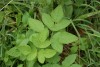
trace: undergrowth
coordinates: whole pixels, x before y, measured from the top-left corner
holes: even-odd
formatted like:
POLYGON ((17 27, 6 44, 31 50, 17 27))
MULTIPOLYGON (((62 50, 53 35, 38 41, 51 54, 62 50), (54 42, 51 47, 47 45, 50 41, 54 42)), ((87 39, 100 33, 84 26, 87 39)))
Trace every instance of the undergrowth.
POLYGON ((100 1, 98 0, 1 0, 0 3, 0 67, 100 67, 100 1))

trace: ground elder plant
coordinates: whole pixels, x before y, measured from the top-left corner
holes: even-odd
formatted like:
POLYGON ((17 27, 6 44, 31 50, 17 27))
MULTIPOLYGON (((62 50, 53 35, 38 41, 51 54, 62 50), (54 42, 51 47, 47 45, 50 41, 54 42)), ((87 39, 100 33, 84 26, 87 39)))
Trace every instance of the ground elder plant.
POLYGON ((0 5, 0 67, 100 67, 100 61, 99 63, 100 57, 100 34, 99 30, 100 12, 99 6, 100 4, 99 0, 51 0, 13 0, 7 1, 5 0, 1 0, 0 5))
MULTIPOLYGON (((15 46, 11 48, 5 53, 6 55, 5 59, 7 58, 9 59, 10 57, 12 58, 16 58, 22 61, 26 61, 28 64, 27 63, 26 67, 33 67, 35 62, 36 64, 38 60, 38 63, 43 64, 45 63, 47 59, 51 59, 55 56, 59 57, 58 59, 60 58, 59 56, 60 52, 61 54, 63 50, 63 45, 67 44, 72 43, 78 40, 78 37, 70 33, 65 31, 65 28, 72 23, 72 20, 68 19, 65 19, 64 17, 63 10, 61 5, 59 5, 49 14, 45 13, 41 13, 42 19, 42 20, 35 19, 31 17, 30 17, 28 13, 26 13, 23 15, 22 22, 28 24, 28 31, 27 29, 26 34, 17 34, 16 42, 15 46)), ((52 62, 56 62, 56 63, 50 64, 52 63, 46 63, 48 64, 41 66, 44 67, 56 67, 54 66, 61 67, 72 67, 76 65, 77 66, 81 67, 81 66, 77 64, 72 64, 74 63, 77 56, 76 54, 73 54, 69 56, 62 62, 62 65, 57 64, 58 60, 56 58, 57 62, 55 60, 52 62), (65 63, 67 62, 68 64, 65 63)), ((8 61, 10 60, 5 60, 5 62, 10 62, 8 61)), ((23 65, 19 65, 18 67, 22 66, 23 65)))

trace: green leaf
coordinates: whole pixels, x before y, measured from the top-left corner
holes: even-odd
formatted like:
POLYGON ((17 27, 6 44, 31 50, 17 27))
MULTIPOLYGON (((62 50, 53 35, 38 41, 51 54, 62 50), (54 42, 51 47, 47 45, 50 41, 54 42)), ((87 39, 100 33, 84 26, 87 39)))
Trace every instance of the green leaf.
POLYGON ((20 45, 19 44, 18 49, 23 55, 28 55, 31 51, 31 47, 28 45, 20 45))
POLYGON ((73 6, 71 4, 69 7, 69 5, 65 7, 65 11, 66 17, 71 18, 72 16, 73 10, 73 6))
POLYGON ((28 22, 28 18, 30 18, 30 16, 28 12, 25 12, 22 18, 22 21, 26 26, 28 22))
POLYGON ((40 34, 37 33, 35 33, 31 35, 30 38, 29 38, 32 43, 37 47, 39 47, 39 45, 41 45, 39 40, 39 36, 38 35, 40 34))
POLYGON ((42 32, 39 33, 39 39, 42 43, 43 42, 46 40, 49 35, 49 31, 46 27, 42 32))
MULTIPOLYGON (((25 37, 25 34, 17 34, 16 45, 17 45, 21 44, 25 39, 26 41, 25 37)), ((25 45, 24 43, 23 45, 25 45)))
POLYGON ((59 38, 60 32, 58 32, 54 34, 51 39, 51 44, 52 48, 56 50, 57 52, 61 53, 63 50, 63 45, 59 42, 59 38), (58 50, 58 48, 59 48, 59 49, 58 50))
POLYGON ((51 44, 52 48, 56 50, 57 52, 62 53, 63 49, 63 45, 60 43, 56 41, 55 42, 51 44), (58 48, 59 48, 59 49, 58 50, 58 48))
POLYGON ((14 57, 19 57, 21 54, 19 50, 16 48, 18 47, 15 47, 11 48, 11 49, 7 51, 7 54, 14 57))
POLYGON ((78 5, 84 4, 84 0, 80 0, 79 2, 79 0, 75 0, 75 3, 78 5))
POLYGON ((52 48, 59 52, 60 53, 61 53, 63 49, 63 45, 61 44, 67 44, 77 41, 79 39, 74 35, 64 31, 61 31, 56 33, 52 36, 51 40, 51 44, 52 48), (59 48, 59 49, 58 50, 58 48, 59 48))
POLYGON ((25 61, 27 57, 26 55, 21 54, 19 58, 20 60, 25 61))
POLYGON ((58 63, 60 61, 60 57, 59 54, 57 54, 51 58, 47 58, 46 61, 50 63, 58 63))
POLYGON ((27 45, 27 44, 29 41, 29 39, 23 39, 19 45, 27 45))
POLYGON ((22 21, 22 14, 19 12, 16 16, 16 25, 19 26, 22 21))
POLYGON ((23 64, 20 64, 16 67, 23 67, 23 64))
POLYGON ((56 51, 52 49, 44 49, 46 50, 42 49, 38 52, 38 60, 40 63, 44 63, 45 59, 45 58, 49 58, 53 57, 56 53, 56 51))
POLYGON ((42 67, 39 65, 40 64, 36 62, 34 65, 34 67, 42 67))
POLYGON ((34 47, 31 52, 27 57, 27 60, 30 61, 34 60, 36 58, 37 54, 37 49, 34 47))
POLYGON ((46 40, 45 42, 41 43, 40 43, 38 47, 40 48, 44 48, 48 47, 51 43, 50 40, 46 40))
POLYGON ((73 9, 73 5, 71 4, 73 4, 71 0, 64 0, 63 2, 65 3, 63 4, 67 4, 63 6, 64 10, 64 13, 66 17, 71 18, 72 17, 73 9))
MULTIPOLYGON (((42 20, 45 25, 51 30, 53 31, 57 31, 65 28, 71 23, 71 20, 66 19, 62 19, 57 23, 54 24, 54 22, 51 17, 51 16, 45 13, 43 13, 42 16, 42 20)), ((58 13, 57 15, 59 15, 58 13)))
POLYGON ((58 22, 60 22, 60 20, 64 17, 63 10, 61 5, 57 6, 51 13, 51 17, 55 20, 53 21, 57 23, 58 22))
POLYGON ((31 38, 30 36, 30 40, 36 47, 40 48, 44 48, 48 47, 51 43, 50 40, 46 40, 43 42, 42 43, 39 39, 39 35, 37 34, 32 34, 31 38))
POLYGON ((83 67, 81 65, 77 64, 73 64, 69 67, 83 67))
POLYGON ((64 19, 59 22, 60 23, 55 24, 53 28, 52 27, 52 31, 56 31, 66 28, 71 22, 71 20, 65 19, 64 19))
POLYGON ((38 53, 38 60, 40 63, 44 63, 45 60, 44 53, 45 52, 44 49, 41 49, 38 53))
POLYGON ((51 42, 54 43, 59 40, 59 36, 61 32, 57 32, 56 34, 55 32, 51 38, 51 42))
POLYGON ((71 47, 71 53, 76 53, 78 49, 78 47, 79 46, 75 45, 71 47))
POLYGON ((64 44, 68 44, 74 42, 78 40, 78 37, 70 33, 66 32, 61 32, 59 36, 61 36, 59 38, 59 42, 64 44))
POLYGON ((62 63, 63 67, 68 67, 74 63, 77 55, 75 54, 71 54, 73 55, 70 55, 67 57, 65 59, 62 63))
POLYGON ((53 57, 56 53, 56 51, 52 49, 45 49, 45 50, 44 54, 45 58, 49 58, 53 57))
POLYGON ((37 40, 40 41, 38 40, 39 34, 40 33, 33 33, 29 38, 30 41, 33 42, 37 40))
MULTIPOLYGON (((83 51, 87 50, 89 46, 88 43, 88 39, 86 38, 80 38, 81 42, 80 46, 80 50, 84 50, 83 51)), ((78 45, 80 43, 78 40, 78 45)))
POLYGON ((42 22, 38 20, 30 18, 29 17, 28 21, 30 29, 31 29, 37 32, 40 32, 44 30, 44 26, 42 22))
POLYGON ((50 15, 45 13, 42 13, 42 20, 45 25, 50 29, 54 26, 54 23, 50 15))
POLYGON ((7 63, 6 61, 6 66, 9 66, 13 65, 13 60, 12 62, 10 58, 7 63))
POLYGON ((8 62, 9 58, 10 57, 6 56, 3 58, 3 60, 5 63, 8 62))
POLYGON ((62 67, 58 64, 46 64, 41 67, 62 67))
POLYGON ((52 0, 46 0, 46 1, 49 6, 52 2, 52 0))
POLYGON ((30 29, 26 32, 26 38, 28 38, 34 33, 36 32, 30 29))
POLYGON ((4 16, 4 12, 0 11, 0 24, 2 21, 4 16))
POLYGON ((34 67, 34 65, 36 61, 34 60, 32 61, 26 61, 26 67, 34 67))

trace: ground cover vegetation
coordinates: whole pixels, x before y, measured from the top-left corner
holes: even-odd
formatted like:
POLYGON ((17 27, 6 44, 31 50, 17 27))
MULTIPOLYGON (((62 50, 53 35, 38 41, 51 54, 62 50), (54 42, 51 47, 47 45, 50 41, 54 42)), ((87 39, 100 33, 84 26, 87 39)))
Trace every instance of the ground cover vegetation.
POLYGON ((0 0, 0 67, 100 67, 100 0, 0 0))

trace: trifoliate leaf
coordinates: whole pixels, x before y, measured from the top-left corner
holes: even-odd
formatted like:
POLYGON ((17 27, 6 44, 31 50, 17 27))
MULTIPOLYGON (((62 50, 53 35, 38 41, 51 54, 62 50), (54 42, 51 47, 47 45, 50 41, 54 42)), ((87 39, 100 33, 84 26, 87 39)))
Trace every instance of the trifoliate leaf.
POLYGON ((40 32, 44 30, 44 26, 42 22, 38 20, 30 18, 28 20, 29 26, 31 29, 37 32, 40 32))
POLYGON ((52 49, 45 49, 45 50, 44 54, 45 58, 49 58, 53 57, 56 53, 56 51, 52 49))
POLYGON ((18 47, 15 47, 11 48, 11 49, 7 51, 7 54, 14 57, 19 57, 21 54, 19 50, 16 48, 18 47))
POLYGON ((44 63, 45 60, 44 53, 45 52, 44 49, 41 49, 38 53, 38 60, 40 63, 44 63))
POLYGON ((56 33, 52 36, 51 41, 51 45, 53 48, 54 49, 61 53, 63 49, 63 45, 61 44, 68 44, 74 42, 78 40, 78 39, 79 38, 74 35, 70 33, 63 31, 61 31, 56 33), (59 46, 59 50, 58 48, 59 46))
POLYGON ((54 26, 54 23, 50 15, 45 13, 42 13, 42 20, 45 25, 50 29, 54 26))
POLYGON ((68 57, 64 58, 66 59, 62 62, 62 66, 64 67, 68 67, 74 63, 77 55, 75 54, 71 54, 73 55, 69 55, 68 57))
POLYGON ((39 39, 39 35, 38 34, 34 34, 30 37, 30 41, 37 47, 40 48, 44 48, 48 47, 51 43, 51 41, 50 40, 46 40, 43 42, 42 43, 39 39))
POLYGON ((56 22, 56 23, 60 21, 64 16, 62 6, 61 5, 57 6, 51 13, 51 17, 55 20, 53 21, 56 22))
MULTIPOLYGON (((54 21, 52 19, 54 18, 50 18, 52 17, 48 14, 44 13, 42 15, 42 20, 43 22, 50 30, 55 31, 57 31, 65 28, 73 21, 66 19, 61 19, 57 24, 56 21, 54 25, 54 21)), ((58 15, 60 14, 56 14, 58 15)), ((58 17, 60 16, 56 16, 58 17)))
POLYGON ((19 44, 18 49, 23 55, 28 55, 31 51, 31 47, 28 45, 20 45, 19 44))

